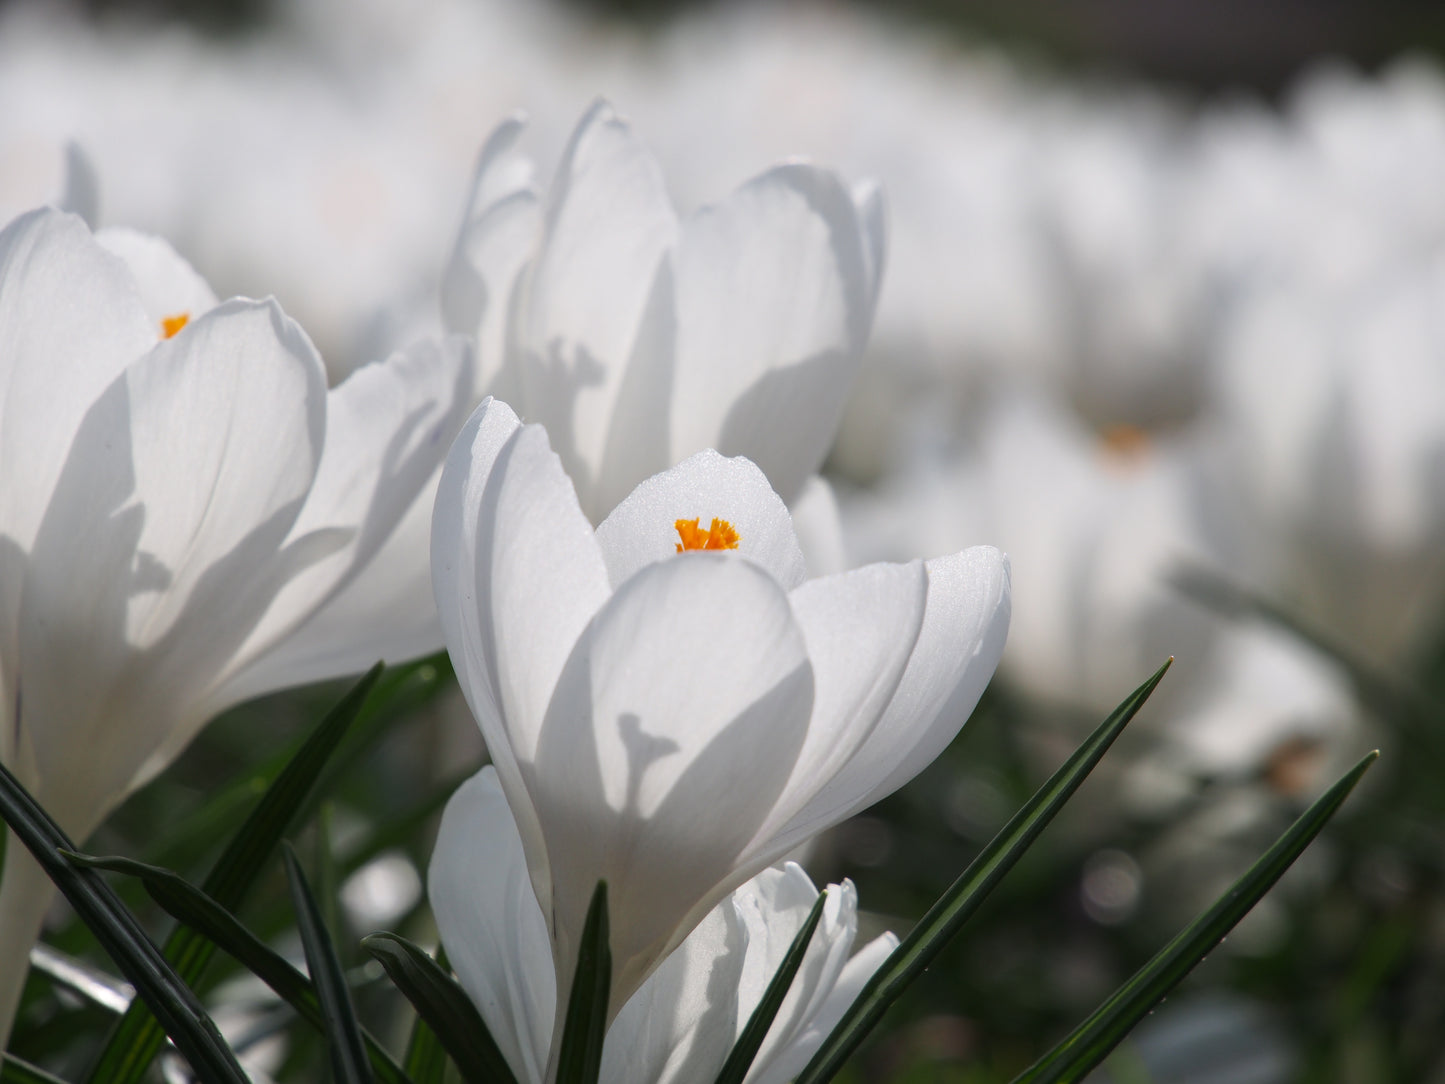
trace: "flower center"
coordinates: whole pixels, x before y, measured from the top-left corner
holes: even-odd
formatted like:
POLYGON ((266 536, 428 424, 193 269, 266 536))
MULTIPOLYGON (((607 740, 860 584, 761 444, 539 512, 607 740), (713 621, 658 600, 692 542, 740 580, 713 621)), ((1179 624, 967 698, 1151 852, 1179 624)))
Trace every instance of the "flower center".
POLYGON ((1140 427, 1124 423, 1116 423, 1105 428, 1100 435, 1100 441, 1104 449, 1115 456, 1124 459, 1134 459, 1142 456, 1149 450, 1151 439, 1147 431, 1140 427))
POLYGON ((163 338, 168 339, 174 336, 188 324, 190 318, 188 313, 183 312, 171 316, 163 317, 160 322, 163 338))
POLYGON ((736 549, 738 545, 739 535, 729 522, 713 517, 709 528, 704 530, 699 527, 699 518, 689 520, 679 519, 674 525, 681 540, 676 546, 676 552, 680 553, 686 550, 713 550, 736 549))

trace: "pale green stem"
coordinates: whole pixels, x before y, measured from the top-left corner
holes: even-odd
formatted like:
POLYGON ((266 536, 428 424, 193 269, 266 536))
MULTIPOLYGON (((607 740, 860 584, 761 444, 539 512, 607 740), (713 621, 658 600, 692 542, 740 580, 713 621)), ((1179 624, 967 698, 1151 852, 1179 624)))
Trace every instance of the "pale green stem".
POLYGON ((0 1051, 7 1046, 11 1028, 29 970, 29 953, 39 935, 46 910, 54 896, 55 888, 28 850, 12 833, 6 842, 3 872, 0 876, 0 1051))

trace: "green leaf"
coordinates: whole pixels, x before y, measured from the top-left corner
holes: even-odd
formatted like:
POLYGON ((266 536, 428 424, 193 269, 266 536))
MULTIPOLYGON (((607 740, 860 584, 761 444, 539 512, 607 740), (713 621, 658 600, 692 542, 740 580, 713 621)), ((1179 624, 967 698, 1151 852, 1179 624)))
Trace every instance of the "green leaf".
POLYGON ((136 920, 97 871, 74 868, 59 852, 74 845, 5 767, 0 764, 0 815, 33 855, 134 988, 147 1003, 198 1077, 210 1084, 224 1082, 246 1083, 247 1079, 225 1041, 191 989, 175 974, 136 920))
POLYGON ((373 1080, 346 978, 322 918, 321 912, 291 847, 285 844, 282 851, 306 961, 321 1005, 333 1075, 337 1084, 370 1084, 373 1080))
MULTIPOLYGON (((234 916, 175 872, 118 857, 97 857, 65 851, 69 861, 139 878, 154 901, 170 915, 238 961, 265 983, 319 1033, 324 1034, 325 1024, 318 997, 310 980, 246 929, 234 916)), ((374 1074, 382 1084, 414 1084, 375 1038, 362 1031, 374 1074)))
POLYGON ((1326 824, 1379 754, 1372 751, 1302 814, 1274 845, 1200 917, 1171 941, 1088 1018, 1043 1057, 1013 1081, 1017 1084, 1062 1084, 1079 1080, 1097 1066, 1139 1021, 1213 949, 1273 885, 1326 824))
MULTIPOLYGON (((263 870, 267 859, 310 795, 318 777, 380 678, 383 666, 378 662, 328 713, 285 766, 231 840, 202 884, 202 891, 229 912, 238 909, 263 870)), ((138 1084, 162 1045, 162 1034, 145 1006, 136 1002, 117 1023, 86 1077, 89 1084, 138 1084)), ((210 941, 182 925, 165 942, 165 957, 186 981, 194 984, 202 977, 214 950, 210 941)))
POLYGON ((448 1057, 434 1030, 418 1015, 415 1020, 403 1060, 403 1067, 416 1084, 444 1084, 448 1057))
POLYGON ((362 940, 363 947, 381 963, 396 986, 408 1000, 468 1081, 492 1081, 498 1084, 515 1084, 515 1077, 482 1018, 466 993, 447 972, 421 948, 396 934, 383 932, 370 935, 362 940))
POLYGON ((815 1084, 832 1079, 892 1004, 923 971, 979 907, 988 894, 1011 869, 1077 789, 1158 685, 1172 662, 1172 657, 1135 691, 1130 694, 1012 818, 941 897, 867 983, 794 1083, 815 1084))
POLYGON ((0 1062, 0 1084, 67 1084, 63 1080, 6 1052, 0 1062))
POLYGON ((762 998, 750 1017, 744 1030, 736 1042, 716 1079, 716 1084, 742 1084, 783 1003, 804 958, 825 906, 827 895, 826 891, 820 893, 804 924, 795 937, 762 998))
POLYGON ((609 926, 606 881, 599 881, 589 906, 584 925, 559 1051, 556 1084, 596 1084, 599 1078, 611 983, 610 930, 609 926))

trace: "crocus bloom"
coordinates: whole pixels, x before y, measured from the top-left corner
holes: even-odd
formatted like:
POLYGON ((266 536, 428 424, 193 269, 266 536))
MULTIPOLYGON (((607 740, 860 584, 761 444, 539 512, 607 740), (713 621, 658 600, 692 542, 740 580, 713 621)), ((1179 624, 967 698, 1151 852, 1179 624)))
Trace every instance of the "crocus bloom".
MULTIPOLYGON (((23 215, 0 232, 0 728, 0 757, 74 838, 83 839, 124 796, 171 762, 207 719, 240 700, 284 685, 355 672, 379 658, 399 660, 440 646, 429 598, 397 599, 396 585, 410 574, 402 563, 375 560, 437 466, 469 403, 471 363, 463 344, 424 344, 360 371, 328 393, 320 358, 305 335, 272 301, 232 300, 219 305, 200 277, 163 242, 124 230, 92 234, 80 219, 54 210, 23 215)), ((5 1028, 50 888, 24 848, 12 839, 0 888, 0 1029, 5 1028)), ((425 547, 411 561, 425 570, 425 547)))
MULTIPOLYGON (((446 806, 429 873, 429 896, 450 961, 520 1083, 544 1084, 555 1027, 555 981, 548 927, 529 880, 521 839, 493 768, 489 766, 459 789, 446 806)), ((601 1079, 606 1084, 655 1084, 713 1080, 817 899, 817 890, 801 868, 792 864, 767 869, 720 901, 628 1001, 609 1030, 603 1052, 601 1079)), ((881 936, 848 958, 857 930, 856 891, 848 881, 828 887, 828 898, 804 960, 747 1077, 750 1084, 784 1084, 800 1071, 868 979, 898 943, 892 933, 881 936)))
POLYGON ((449 329, 478 337, 482 390, 510 402, 525 419, 545 423, 587 515, 595 524, 641 480, 706 447, 753 459, 789 504, 820 465, 833 437, 872 322, 885 244, 882 202, 871 184, 852 190, 832 171, 797 162, 776 166, 744 185, 725 201, 678 221, 656 162, 628 126, 600 101, 582 118, 545 196, 532 185, 530 164, 511 150, 522 123, 508 120, 494 133, 481 154, 467 215, 443 285, 443 308, 449 329))
POLYGON ((543 427, 522 425, 507 405, 491 399, 476 410, 447 458, 433 520, 433 581, 449 651, 517 819, 535 891, 552 934, 560 997, 566 997, 585 911, 598 880, 609 882, 614 1013, 721 898, 807 838, 898 788, 942 750, 969 714, 1000 657, 1010 608, 1007 561, 989 546, 928 562, 874 566, 809 581, 787 509, 754 464, 705 451, 642 483, 593 531, 543 427), (676 550, 705 525, 721 549, 676 550))

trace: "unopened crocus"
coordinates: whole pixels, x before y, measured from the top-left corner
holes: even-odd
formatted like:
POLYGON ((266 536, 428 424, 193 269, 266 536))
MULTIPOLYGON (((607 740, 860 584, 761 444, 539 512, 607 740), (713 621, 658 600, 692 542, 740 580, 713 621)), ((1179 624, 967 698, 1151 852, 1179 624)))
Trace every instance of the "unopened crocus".
POLYGON ((467 214, 443 283, 443 310, 449 329, 477 337, 483 390, 509 402, 524 419, 545 424, 590 520, 597 522, 640 481, 707 447, 753 459, 789 505, 821 464, 834 435, 872 323, 886 242, 881 198, 872 184, 851 188, 835 172, 797 161, 776 166, 743 185, 727 199, 680 220, 669 199, 660 167, 629 125, 600 101, 580 120, 547 192, 533 184, 531 164, 512 149, 522 123, 508 120, 495 132, 481 153, 467 214))
MULTIPOLYGON (((429 895, 449 961, 521 1084, 544 1084, 556 1026, 555 977, 547 923, 533 890, 520 837, 494 769, 489 766, 459 789, 447 804, 429 871, 429 895)), ((659 1084, 711 1080, 716 1076, 817 899, 817 890, 801 867, 791 863, 766 869, 721 900, 621 1008, 604 1042, 600 1080, 608 1084, 659 1084)), ((898 943, 893 934, 883 934, 850 957, 857 930, 856 892, 850 882, 832 886, 798 972, 747 1077, 748 1084, 784 1084, 800 1071, 868 979, 898 943)))
MULTIPOLYGON (((272 301, 233 300, 220 304, 200 277, 162 241, 127 231, 91 232, 80 219, 54 210, 23 215, 0 232, 0 655, 0 757, 71 836, 82 840, 121 799, 168 764, 211 716, 243 699, 281 686, 354 672, 381 658, 398 661, 441 646, 430 599, 397 591, 416 574, 395 551, 384 566, 376 560, 438 464, 469 403, 471 363, 463 343, 424 344, 368 367, 328 392, 320 358, 301 329, 272 301)), ((11 838, 0 885, 0 1036, 7 1028, 51 887, 22 845, 11 838)), ((418 545, 411 561, 425 573, 426 547, 418 545)))
POLYGON ((704 451, 638 486, 594 531, 542 426, 523 426, 507 405, 489 399, 472 416, 447 459, 433 521, 433 581, 450 654, 518 822, 535 892, 549 923, 560 998, 567 994, 586 908, 599 879, 609 882, 614 1014, 662 960, 723 897, 806 839, 901 786, 940 752, 969 715, 1001 654, 1009 613, 1008 561, 990 546, 922 563, 875 565, 809 581, 787 508, 752 462, 704 451))

